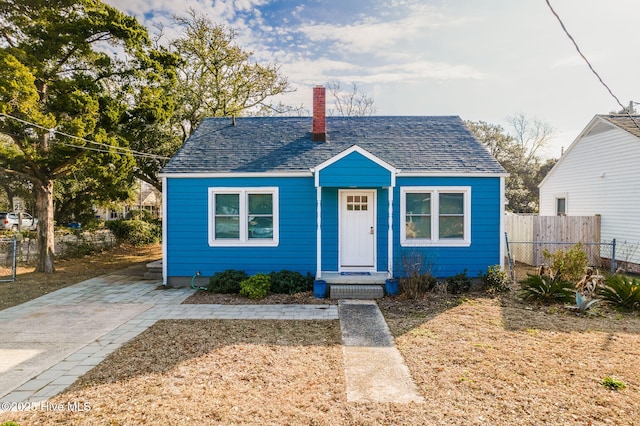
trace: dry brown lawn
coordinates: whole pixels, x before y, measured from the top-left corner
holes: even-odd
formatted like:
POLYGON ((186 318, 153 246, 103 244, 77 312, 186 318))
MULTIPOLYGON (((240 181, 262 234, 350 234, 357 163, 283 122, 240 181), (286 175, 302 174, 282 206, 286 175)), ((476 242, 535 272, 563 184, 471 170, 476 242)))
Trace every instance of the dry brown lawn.
POLYGON ((557 306, 541 307, 520 302, 514 294, 493 298, 476 293, 462 297, 430 295, 425 301, 409 301, 387 297, 379 303, 400 350, 426 402, 422 404, 347 403, 340 333, 338 321, 232 321, 210 320, 161 321, 117 351, 51 403, 87 402, 91 409, 85 412, 55 412, 7 413, 0 415, 1 420, 17 419, 25 424, 96 424, 115 425, 148 424, 373 425, 382 424, 541 425, 635 425, 640 417, 640 318, 637 313, 622 313, 600 307, 600 315, 578 316, 557 306), (600 384, 605 375, 615 377, 626 384, 625 390, 613 391, 600 384))

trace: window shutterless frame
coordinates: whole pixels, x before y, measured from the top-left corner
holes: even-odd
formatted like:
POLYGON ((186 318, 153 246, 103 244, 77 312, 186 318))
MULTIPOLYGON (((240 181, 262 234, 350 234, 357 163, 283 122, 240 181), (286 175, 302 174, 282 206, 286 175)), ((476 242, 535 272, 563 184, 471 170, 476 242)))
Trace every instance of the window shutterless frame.
POLYGON ((277 246, 279 242, 279 193, 277 187, 257 187, 249 188, 213 187, 208 189, 208 244, 213 247, 226 247, 245 246, 252 247, 277 246))
POLYGON ((409 247, 452 246, 462 247, 471 245, 471 187, 439 187, 405 186, 400 188, 400 238, 401 246, 409 247))

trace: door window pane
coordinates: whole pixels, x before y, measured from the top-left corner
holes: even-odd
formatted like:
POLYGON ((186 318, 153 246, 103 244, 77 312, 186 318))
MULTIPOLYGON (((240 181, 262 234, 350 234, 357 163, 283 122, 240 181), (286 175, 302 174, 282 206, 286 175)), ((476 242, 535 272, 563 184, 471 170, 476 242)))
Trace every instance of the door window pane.
POLYGON ((368 196, 365 195, 361 196, 354 196, 348 195, 346 198, 347 202, 346 207, 347 211, 368 211, 368 196))

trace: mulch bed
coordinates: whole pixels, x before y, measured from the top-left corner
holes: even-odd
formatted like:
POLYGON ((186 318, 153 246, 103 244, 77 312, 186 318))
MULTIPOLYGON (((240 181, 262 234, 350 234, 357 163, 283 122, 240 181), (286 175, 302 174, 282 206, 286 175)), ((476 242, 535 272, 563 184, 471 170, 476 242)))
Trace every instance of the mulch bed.
POLYGON ((185 300, 182 304, 229 304, 233 305, 252 304, 337 304, 337 300, 316 298, 313 296, 313 292, 304 292, 291 295, 283 294, 268 294, 265 298, 256 300, 247 298, 236 294, 220 294, 212 293, 207 291, 199 290, 185 300))

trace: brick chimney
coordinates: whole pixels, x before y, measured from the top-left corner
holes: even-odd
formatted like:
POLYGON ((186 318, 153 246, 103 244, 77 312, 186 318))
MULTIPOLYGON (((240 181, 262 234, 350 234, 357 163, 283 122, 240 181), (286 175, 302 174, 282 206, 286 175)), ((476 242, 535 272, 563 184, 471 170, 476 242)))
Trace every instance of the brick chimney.
POLYGON ((321 142, 326 141, 326 95, 325 87, 321 86, 315 86, 313 89, 313 117, 312 140, 314 141, 321 142))

